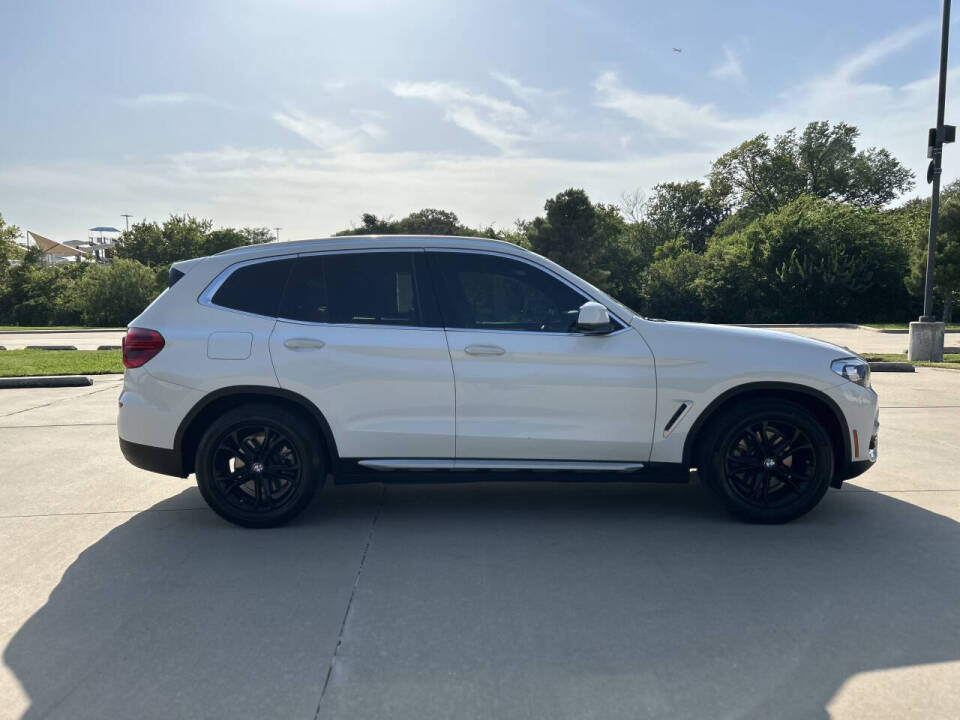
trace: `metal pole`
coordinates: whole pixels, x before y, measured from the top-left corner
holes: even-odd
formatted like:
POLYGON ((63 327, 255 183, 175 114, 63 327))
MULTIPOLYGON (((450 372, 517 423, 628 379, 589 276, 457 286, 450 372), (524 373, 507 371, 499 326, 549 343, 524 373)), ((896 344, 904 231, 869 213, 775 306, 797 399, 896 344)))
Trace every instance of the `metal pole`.
POLYGON ((126 222, 126 230, 129 231, 129 220, 131 216, 130 214, 122 214, 122 217, 124 217, 126 222))
MULTIPOLYGON (((277 242, 279 242, 279 233, 282 228, 278 227, 275 227, 276 239, 277 242)), ((947 0, 948 2, 950 1, 948 0, 947 0)))
POLYGON ((942 27, 936 132, 937 136, 933 151, 933 180, 926 269, 926 277, 923 314, 920 318, 920 322, 931 322, 935 320, 932 313, 933 285, 935 264, 936 238, 939 208, 940 181, 944 126, 946 80, 949 33, 950 0, 944 0, 942 27))

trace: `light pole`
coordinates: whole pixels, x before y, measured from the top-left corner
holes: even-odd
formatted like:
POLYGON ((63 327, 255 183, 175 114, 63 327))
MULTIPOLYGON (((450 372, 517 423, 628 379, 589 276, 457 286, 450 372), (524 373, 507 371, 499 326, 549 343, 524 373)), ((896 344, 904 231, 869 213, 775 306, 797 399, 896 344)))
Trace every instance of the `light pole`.
POLYGON ((275 232, 275 239, 278 243, 279 241, 279 233, 282 228, 280 227, 276 227, 274 228, 275 232))
POLYGON ((129 231, 129 220, 132 215, 130 214, 121 214, 121 216, 125 218, 126 224, 126 230, 129 231))
POLYGON ((945 143, 954 142, 956 127, 944 123, 947 63, 949 39, 949 21, 951 0, 944 0, 943 10, 936 127, 928 131, 928 157, 932 159, 928 168, 927 179, 932 185, 932 189, 923 313, 918 322, 910 322, 908 358, 914 360, 943 361, 944 324, 935 320, 932 307, 937 225, 938 221, 942 150, 945 143))

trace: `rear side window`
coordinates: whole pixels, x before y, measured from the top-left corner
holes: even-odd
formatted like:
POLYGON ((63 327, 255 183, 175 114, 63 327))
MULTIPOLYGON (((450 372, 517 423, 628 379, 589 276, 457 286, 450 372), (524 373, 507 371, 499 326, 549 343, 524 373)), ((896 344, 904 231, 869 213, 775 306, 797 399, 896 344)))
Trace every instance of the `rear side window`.
POLYGON ((240 267, 231 273, 214 295, 211 302, 216 305, 227 308, 269 317, 277 317, 282 295, 290 270, 294 263, 292 259, 256 263, 240 267))
POLYGON ((361 252, 310 256, 298 258, 292 272, 282 304, 280 314, 283 318, 308 322, 338 324, 365 324, 415 326, 422 324, 421 295, 417 282, 414 253, 400 252, 361 252))

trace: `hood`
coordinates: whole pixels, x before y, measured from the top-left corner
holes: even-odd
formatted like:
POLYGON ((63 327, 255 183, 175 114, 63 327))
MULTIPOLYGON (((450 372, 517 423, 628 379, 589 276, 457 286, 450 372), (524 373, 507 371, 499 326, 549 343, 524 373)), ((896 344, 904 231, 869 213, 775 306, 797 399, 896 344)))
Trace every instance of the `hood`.
POLYGON ((637 319, 633 324, 648 343, 657 363, 658 371, 683 368, 690 377, 737 379, 741 382, 754 381, 777 381, 796 382, 819 387, 827 387, 838 384, 839 377, 829 368, 833 360, 858 356, 850 349, 781 331, 736 326, 637 319))

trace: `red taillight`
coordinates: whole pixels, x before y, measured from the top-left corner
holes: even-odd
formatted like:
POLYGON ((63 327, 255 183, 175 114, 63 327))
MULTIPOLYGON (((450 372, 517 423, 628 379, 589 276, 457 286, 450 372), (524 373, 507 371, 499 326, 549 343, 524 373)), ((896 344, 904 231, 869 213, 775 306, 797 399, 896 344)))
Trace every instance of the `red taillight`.
POLYGON ((155 330, 132 327, 127 329, 127 333, 122 342, 122 361, 125 368, 136 368, 143 365, 159 353, 163 348, 165 344, 163 336, 155 330))

